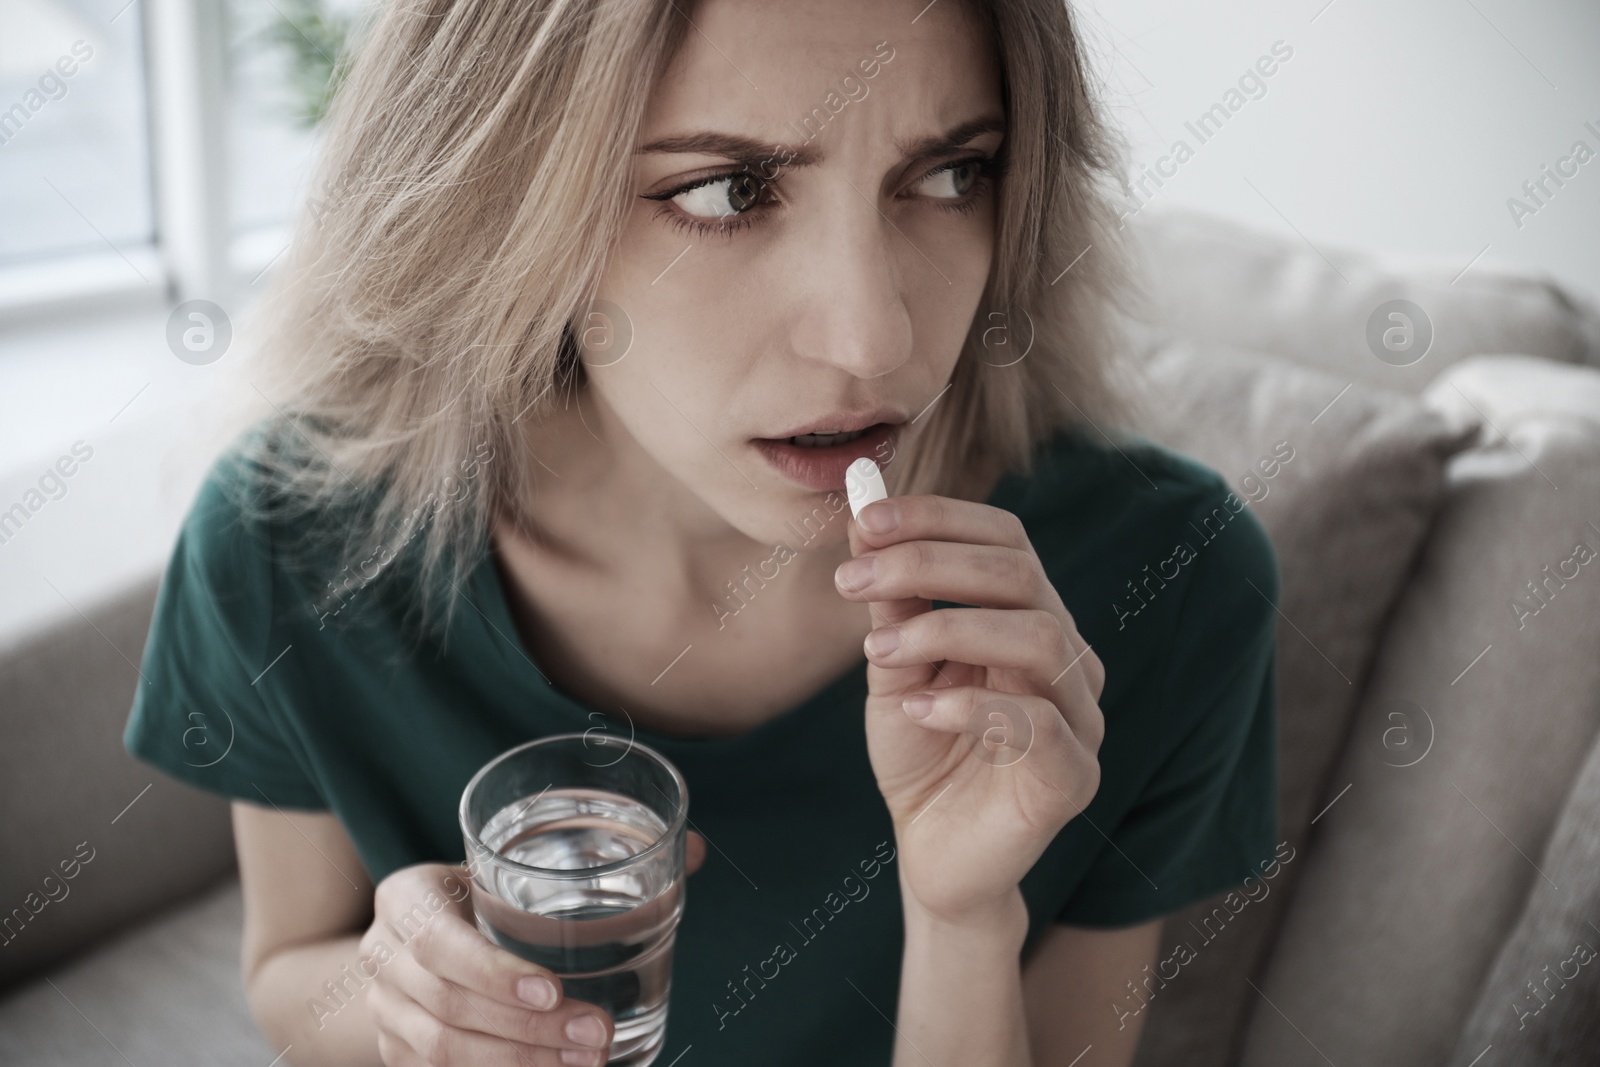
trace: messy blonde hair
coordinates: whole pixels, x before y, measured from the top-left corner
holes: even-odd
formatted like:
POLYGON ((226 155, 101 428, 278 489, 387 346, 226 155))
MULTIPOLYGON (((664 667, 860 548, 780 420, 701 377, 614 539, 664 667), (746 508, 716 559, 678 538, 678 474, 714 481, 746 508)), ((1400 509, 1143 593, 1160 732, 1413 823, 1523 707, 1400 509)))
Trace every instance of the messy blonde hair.
MULTIPOLYGON (((495 508, 519 516, 533 458, 520 444, 519 422, 548 415, 584 380, 572 326, 587 321, 598 280, 631 207, 632 152, 652 86, 689 30, 684 4, 668 0, 389 0, 367 35, 330 112, 325 152, 285 262, 263 302, 254 381, 273 407, 276 428, 255 446, 282 505, 316 514, 359 493, 370 503, 346 531, 351 551, 416 539, 422 574, 457 584, 473 568, 495 508), (468 486, 448 507, 435 506, 445 480, 468 486), (491 456, 466 480, 469 459, 491 456)), ((1063 426, 1115 424, 1122 410, 1110 371, 1115 304, 1125 279, 1107 187, 1116 177, 1117 145, 1097 111, 1072 14, 1063 0, 970 0, 999 54, 1007 122, 992 274, 944 400, 934 407, 916 449, 887 471, 891 493, 960 493, 979 470, 1030 469, 1035 447, 1063 426), (1010 344, 995 346, 997 322, 1010 344)), ((428 598, 437 584, 425 580, 416 591, 428 598)))

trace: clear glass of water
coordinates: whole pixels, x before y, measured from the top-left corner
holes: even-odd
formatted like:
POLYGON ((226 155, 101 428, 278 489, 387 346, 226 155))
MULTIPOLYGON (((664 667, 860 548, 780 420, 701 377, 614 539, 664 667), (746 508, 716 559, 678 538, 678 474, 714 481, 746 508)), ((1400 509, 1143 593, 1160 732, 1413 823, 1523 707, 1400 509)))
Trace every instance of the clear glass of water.
POLYGON ((664 1043, 675 929, 682 915, 688 794, 682 774, 659 753, 630 739, 594 731, 546 737, 509 750, 482 767, 461 796, 460 815, 477 926, 494 943, 560 976, 566 997, 594 1004, 609 1013, 615 1025, 609 1064, 642 1067, 654 1061, 664 1043))

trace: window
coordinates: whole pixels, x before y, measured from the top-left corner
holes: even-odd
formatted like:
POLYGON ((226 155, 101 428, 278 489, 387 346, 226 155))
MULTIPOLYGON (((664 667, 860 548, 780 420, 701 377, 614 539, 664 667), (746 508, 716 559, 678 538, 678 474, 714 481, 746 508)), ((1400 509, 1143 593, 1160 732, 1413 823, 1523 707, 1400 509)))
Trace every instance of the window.
POLYGON ((6 223, 0 230, 0 266, 11 266, 35 260, 152 244, 156 236, 151 193, 144 58, 137 10, 118 10, 127 0, 7 0, 0 24, 0 117, 0 202, 6 205, 6 223))
POLYGON ((7 210, 0 231, 0 316, 105 299, 119 293, 152 307, 193 296, 224 300, 247 293, 280 256, 306 191, 319 140, 314 121, 347 26, 360 15, 360 0, 4 0, 0 10, 0 193, 7 210))

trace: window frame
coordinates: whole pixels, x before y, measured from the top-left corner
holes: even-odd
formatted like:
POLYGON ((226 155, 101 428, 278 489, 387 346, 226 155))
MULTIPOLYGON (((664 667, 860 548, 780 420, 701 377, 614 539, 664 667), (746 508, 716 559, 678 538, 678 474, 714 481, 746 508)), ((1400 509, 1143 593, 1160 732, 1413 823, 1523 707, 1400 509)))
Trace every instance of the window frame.
POLYGON ((0 326, 65 314, 134 311, 200 298, 227 304, 257 282, 287 246, 291 227, 287 223, 234 233, 230 230, 230 170, 227 12, 222 0, 133 0, 113 18, 138 17, 144 58, 147 139, 154 231, 150 243, 39 259, 0 268, 0 326))

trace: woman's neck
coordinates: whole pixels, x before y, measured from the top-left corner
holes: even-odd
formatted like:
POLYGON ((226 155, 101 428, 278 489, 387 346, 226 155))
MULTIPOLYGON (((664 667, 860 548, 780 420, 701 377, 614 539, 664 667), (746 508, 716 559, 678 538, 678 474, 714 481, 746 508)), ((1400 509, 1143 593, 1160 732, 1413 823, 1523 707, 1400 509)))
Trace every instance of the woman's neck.
MULTIPOLYGON (((667 583, 682 581, 684 592, 717 588, 750 561, 770 555, 774 545, 744 533, 711 508, 647 452, 591 390, 578 388, 566 407, 524 431, 533 458, 532 479, 522 498, 520 533, 542 547, 603 572, 645 570, 667 583)), ((850 555, 841 520, 837 535, 826 537, 790 564, 800 584, 813 583, 818 575, 828 575, 822 584, 832 589, 831 571, 850 555)))

